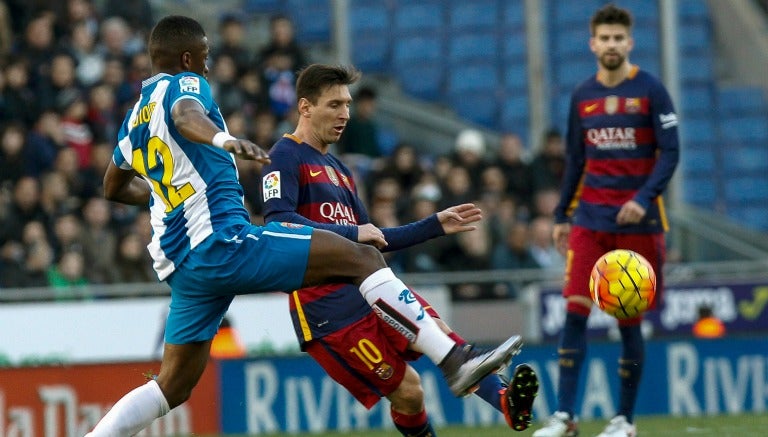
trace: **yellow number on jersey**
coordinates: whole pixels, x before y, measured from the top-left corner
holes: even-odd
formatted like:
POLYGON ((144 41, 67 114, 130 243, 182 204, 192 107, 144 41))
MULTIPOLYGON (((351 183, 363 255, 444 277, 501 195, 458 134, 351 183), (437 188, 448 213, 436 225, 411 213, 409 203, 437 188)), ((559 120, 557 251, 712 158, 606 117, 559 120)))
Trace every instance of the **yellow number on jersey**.
POLYGON ((133 150, 133 166, 138 173, 150 180, 153 187, 154 192, 162 199, 166 206, 166 213, 170 212, 195 193, 195 190, 189 182, 179 187, 172 185, 174 162, 173 156, 170 149, 167 144, 158 137, 153 137, 148 141, 147 152, 147 160, 145 161, 142 149, 137 149, 133 150), (155 169, 155 168, 162 165, 162 176, 160 181, 150 177, 148 171, 155 169))

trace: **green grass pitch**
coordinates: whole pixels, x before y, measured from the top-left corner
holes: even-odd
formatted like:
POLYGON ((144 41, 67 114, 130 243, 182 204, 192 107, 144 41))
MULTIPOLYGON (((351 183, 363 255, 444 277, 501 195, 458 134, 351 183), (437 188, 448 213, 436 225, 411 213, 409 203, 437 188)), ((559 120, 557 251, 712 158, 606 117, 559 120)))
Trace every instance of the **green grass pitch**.
MULTIPOLYGON (((678 437, 682 436, 699 437, 744 437, 765 435, 768 428, 768 411, 764 414, 754 414, 690 417, 654 416, 643 416, 636 418, 639 437, 678 437)), ((516 432, 506 427, 480 428, 450 427, 436 429, 438 437, 477 437, 530 436, 541 424, 535 421, 533 426, 524 432, 516 432)), ((372 437, 397 437, 401 435, 395 430, 375 431, 359 431, 316 433, 302 434, 313 437, 338 437, 349 436, 372 437)), ((586 437, 599 434, 607 422, 603 420, 581 422, 579 427, 580 435, 586 437)), ((298 434, 268 434, 272 437, 282 437, 294 436, 298 434)))

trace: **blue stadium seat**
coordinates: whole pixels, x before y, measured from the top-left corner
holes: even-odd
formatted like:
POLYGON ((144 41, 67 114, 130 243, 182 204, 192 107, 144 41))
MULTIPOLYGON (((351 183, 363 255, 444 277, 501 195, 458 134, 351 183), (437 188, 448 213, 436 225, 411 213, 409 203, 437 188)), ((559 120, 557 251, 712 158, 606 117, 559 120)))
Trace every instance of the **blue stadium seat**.
POLYGON ((582 82, 597 72, 597 67, 594 59, 589 57, 584 57, 561 63, 555 67, 555 83, 571 90, 578 84, 582 82))
POLYGON ((435 32, 439 32, 444 25, 445 21, 445 6, 443 2, 431 0, 422 0, 417 2, 401 2, 395 10, 394 28, 398 35, 404 33, 419 33, 421 34, 435 32))
POLYGON ((687 144, 691 144, 710 143, 714 141, 718 141, 719 137, 715 122, 712 117, 690 117, 682 120, 681 127, 682 139, 687 144))
POLYGON ((460 33, 453 33, 448 40, 448 60, 449 64, 456 64, 479 60, 489 61, 495 59, 498 53, 498 41, 495 33, 489 32, 462 32, 460 33))
POLYGON ((449 105, 453 108, 457 115, 462 118, 478 124, 488 128, 497 129, 498 105, 495 96, 479 92, 471 91, 464 93, 458 93, 449 95, 448 100, 449 105))
POLYGON ((726 141, 763 144, 764 145, 768 143, 768 114, 761 114, 753 116, 737 116, 729 117, 728 114, 720 114, 723 118, 720 119, 720 126, 723 139, 726 141))
POLYGON ((390 12, 384 3, 373 3, 349 8, 349 23, 353 39, 361 35, 373 34, 378 35, 388 35, 391 27, 391 21, 390 12))
POLYGON ((512 29, 525 29, 525 7, 524 0, 507 0, 502 2, 504 10, 503 13, 503 30, 512 29))
POLYGON ((296 34, 296 39, 301 43, 331 42, 331 11, 327 4, 321 2, 317 2, 298 0, 287 0, 287 7, 290 15, 295 24, 296 34))
POLYGON ((277 13, 285 10, 285 5, 283 0, 243 0, 242 7, 244 12, 248 14, 270 13, 277 13))
POLYGON ((702 176, 712 178, 713 171, 720 165, 716 163, 717 154, 712 143, 693 143, 685 145, 681 157, 680 163, 686 177, 690 175, 702 176))
POLYGON ((409 63, 420 63, 425 62, 429 63, 440 62, 444 61, 443 39, 437 35, 412 35, 395 38, 393 45, 393 51, 392 60, 396 68, 401 65, 409 63))
POLYGON ((526 61, 524 60, 507 62, 502 66, 504 81, 504 90, 510 90, 521 91, 527 93, 528 83, 527 69, 528 65, 526 61))
POLYGON ((494 97, 496 90, 500 84, 498 70, 495 63, 472 63, 465 65, 459 65, 455 66, 449 70, 447 80, 447 93, 454 94, 469 91, 491 92, 494 97))
POLYGON ((744 114, 764 115, 768 114, 768 103, 765 92, 761 87, 740 86, 738 87, 729 87, 719 89, 717 98, 718 102, 718 109, 721 114, 739 115, 744 114))
POLYGON ((678 30, 678 41, 680 51, 684 53, 692 51, 697 51, 702 52, 710 50, 712 45, 712 32, 708 23, 702 22, 693 22, 681 25, 678 30))
POLYGON ((660 56, 660 47, 659 26, 654 24, 638 24, 634 31, 634 46, 630 58, 632 59, 638 56, 660 56))
POLYGON ((501 39, 501 44, 503 48, 502 57, 503 61, 506 62, 520 60, 527 63, 527 43, 525 29, 517 30, 510 28, 503 33, 501 39))
POLYGON ((421 63, 419 64, 405 64, 395 69, 395 74, 404 92, 414 97, 430 101, 438 101, 442 97, 444 90, 444 77, 445 67, 440 63, 421 63))
POLYGON ((763 208, 768 200, 768 178, 764 175, 749 177, 742 177, 732 178, 725 180, 725 196, 726 202, 730 205, 739 205, 750 202, 762 202, 763 208))
POLYGON ((517 128, 523 121, 527 123, 530 117, 530 112, 528 95, 525 93, 506 94, 502 99, 501 106, 501 125, 506 129, 517 128))
POLYGON ((716 108, 715 97, 715 92, 712 86, 708 85, 692 85, 681 88, 680 100, 677 104, 678 110, 686 117, 692 116, 695 117, 709 117, 714 113, 716 108))
POLYGON ((632 63, 638 65, 641 69, 659 77, 661 73, 660 59, 658 55, 654 55, 636 54, 633 53, 630 58, 632 63))
MULTIPOLYGON (((623 0, 617 3, 620 7, 628 9, 632 13, 636 26, 642 26, 648 24, 658 23, 660 17, 658 7, 658 2, 654 1, 640 0, 623 0)), ((634 35, 642 34, 642 31, 636 31, 634 35)))
POLYGON ((685 177, 682 182, 683 188, 683 197, 687 202, 700 207, 711 207, 718 201, 718 187, 714 179, 709 174, 701 177, 685 177))
POLYGON ((590 37, 589 30, 585 25, 567 29, 560 29, 552 35, 552 51, 553 61, 556 63, 570 60, 585 59, 593 58, 593 54, 590 51, 588 43, 590 37))
POLYGON ((723 158, 721 163, 724 173, 729 176, 736 176, 748 174, 768 174, 768 144, 764 143, 728 144, 722 145, 723 149, 723 158))
POLYGON ((452 30, 484 30, 489 31, 497 28, 497 18, 499 15, 499 2, 496 0, 475 0, 471 1, 461 0, 452 0, 449 9, 449 24, 452 30))
POLYGON ((679 64, 679 72, 681 81, 683 85, 690 84, 710 84, 714 82, 714 67, 712 58, 710 54, 690 55, 684 54, 679 64))
POLYGON ((761 231, 768 231, 768 214, 766 214, 764 206, 744 205, 729 205, 726 211, 727 215, 736 221, 754 230, 761 231))
POLYGON ((677 0, 678 12, 681 23, 696 22, 705 22, 710 20, 710 12, 706 1, 698 0, 677 0))
POLYGON ((352 39, 352 45, 351 49, 352 55, 352 61, 357 68, 364 72, 385 73, 389 71, 389 59, 390 43, 386 38, 375 36, 357 36, 352 39))
POLYGON ((595 10, 603 6, 604 2, 600 0, 561 1, 557 0, 551 0, 546 10, 552 11, 554 15, 551 24, 559 29, 566 28, 574 24, 585 28, 595 10))

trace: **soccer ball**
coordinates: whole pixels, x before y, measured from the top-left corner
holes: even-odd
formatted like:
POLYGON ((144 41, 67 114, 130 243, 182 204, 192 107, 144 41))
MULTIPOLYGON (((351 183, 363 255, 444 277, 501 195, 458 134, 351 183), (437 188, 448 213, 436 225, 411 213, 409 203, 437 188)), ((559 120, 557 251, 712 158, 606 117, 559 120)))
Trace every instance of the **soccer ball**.
POLYGON ((599 258, 592 269, 589 286, 592 299, 599 308, 608 314, 619 319, 631 318, 639 315, 648 309, 654 300, 656 289, 656 275, 650 263, 642 256, 634 251, 620 249, 608 252, 599 258))

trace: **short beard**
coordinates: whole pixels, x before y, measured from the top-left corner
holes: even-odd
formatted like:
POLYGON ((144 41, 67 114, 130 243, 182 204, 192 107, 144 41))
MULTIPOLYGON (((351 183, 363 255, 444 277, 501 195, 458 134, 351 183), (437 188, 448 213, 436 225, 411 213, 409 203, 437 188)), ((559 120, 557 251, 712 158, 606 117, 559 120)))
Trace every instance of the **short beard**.
POLYGON ((618 70, 624 63, 627 57, 622 56, 618 56, 616 62, 608 62, 605 60, 605 56, 601 56, 599 60, 600 65, 607 70, 612 71, 618 70))

